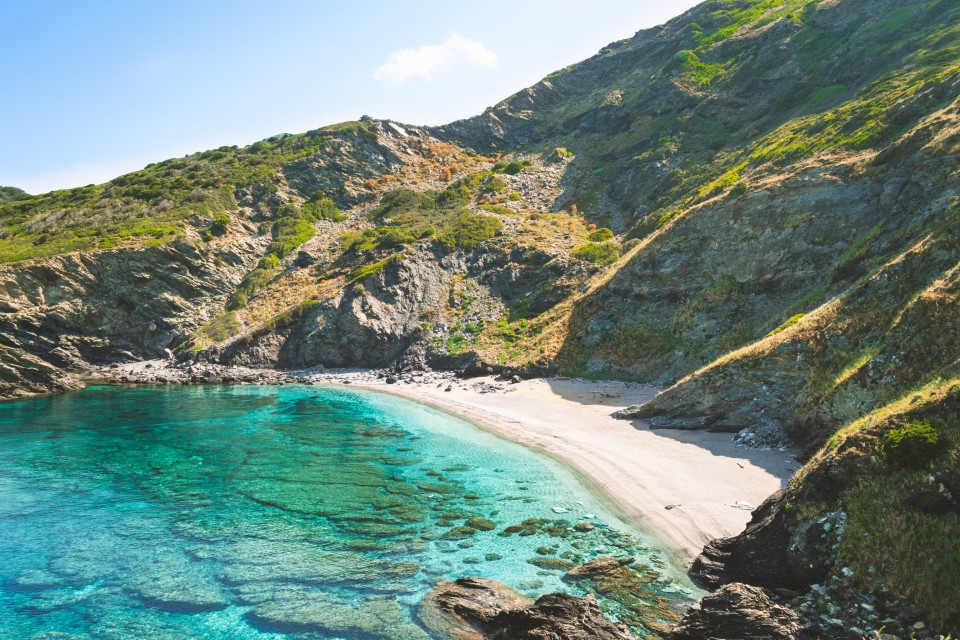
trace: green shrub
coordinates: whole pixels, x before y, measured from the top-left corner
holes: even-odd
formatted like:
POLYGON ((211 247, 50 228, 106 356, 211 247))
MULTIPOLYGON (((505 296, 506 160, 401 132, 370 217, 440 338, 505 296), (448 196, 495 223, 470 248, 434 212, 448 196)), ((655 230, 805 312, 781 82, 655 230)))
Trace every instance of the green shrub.
POLYGON ((513 201, 517 201, 521 200, 521 195, 517 192, 513 192, 508 195, 508 200, 513 201))
POLYGON ((311 238, 316 234, 316 230, 312 223, 313 219, 312 215, 296 205, 288 204, 278 210, 278 218, 272 226, 272 234, 273 240, 268 247, 267 254, 272 254, 281 259, 289 255, 292 251, 311 238))
POLYGON ((945 445, 938 430, 928 420, 913 422, 886 432, 881 439, 881 452, 885 460, 896 466, 916 468, 924 465, 944 451, 945 445))
POLYGON ((326 197, 323 192, 318 190, 310 199, 302 205, 302 210, 307 214, 317 220, 327 220, 337 222, 343 220, 345 216, 332 200, 326 197))
POLYGON ((454 209, 464 206, 469 203, 472 198, 472 195, 467 185, 452 185, 436 196, 436 207, 442 209, 454 209))
POLYGON ((602 242, 614 239, 613 231, 608 228, 599 228, 592 232, 588 236, 588 240, 595 242, 602 242))
POLYGON ((492 238, 503 229, 503 224, 498 218, 491 216, 471 213, 465 210, 459 214, 450 228, 436 238, 435 243, 450 250, 457 248, 472 248, 480 243, 492 238))
POLYGON ((31 197, 28 193, 18 188, 10 186, 0 187, 0 202, 26 199, 31 197))
POLYGON ((573 157, 574 153, 563 147, 555 148, 551 157, 551 161, 558 162, 568 158, 573 157))
POLYGON ((532 167, 533 163, 529 160, 517 160, 507 163, 498 163, 493 166, 492 171, 496 173, 505 173, 509 175, 516 175, 527 168, 532 167))
POLYGON ((227 232, 230 222, 230 216, 225 212, 215 212, 213 215, 211 224, 209 230, 213 236, 222 236, 227 232))
POLYGON ((415 242, 418 238, 402 229, 389 227, 380 235, 375 245, 379 248, 395 248, 415 242))
POLYGON ((620 256, 620 248, 615 242, 606 242, 600 243, 588 242, 573 252, 572 257, 599 265, 606 265, 615 262, 620 256))
POLYGON ((499 193, 506 189, 506 182, 499 176, 494 176, 487 182, 482 191, 486 193, 488 192, 499 193))
POLYGON ((269 254, 260 260, 257 268, 263 270, 269 270, 275 268, 279 262, 279 258, 273 254, 269 254))
POLYGON ((364 230, 364 232, 353 232, 342 235, 341 240, 349 251, 367 251, 375 249, 391 249, 416 242, 420 237, 426 237, 433 234, 433 230, 428 227, 417 228, 415 233, 401 227, 391 227, 382 226, 364 230))

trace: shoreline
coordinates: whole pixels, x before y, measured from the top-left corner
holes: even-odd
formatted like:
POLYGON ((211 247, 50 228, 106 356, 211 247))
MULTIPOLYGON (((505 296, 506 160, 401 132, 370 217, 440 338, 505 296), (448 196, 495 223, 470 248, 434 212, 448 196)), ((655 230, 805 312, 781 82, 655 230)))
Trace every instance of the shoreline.
POLYGON ((653 396, 658 389, 650 386, 612 381, 599 382, 574 379, 533 379, 510 385, 509 394, 473 391, 469 385, 492 385, 491 377, 470 380, 467 389, 455 386, 448 392, 426 384, 390 384, 351 381, 350 385, 403 397, 458 416, 495 435, 536 450, 570 469, 622 518, 655 538, 672 556, 677 565, 686 570, 709 540, 738 534, 747 526, 753 509, 784 485, 800 465, 789 451, 770 451, 734 445, 733 434, 670 430, 651 431, 643 422, 615 419, 610 413, 653 396), (595 403, 563 398, 553 387, 581 397, 596 397, 595 403))
POLYGON ((679 567, 686 569, 708 541, 741 533, 754 509, 787 482, 800 465, 791 451, 752 448, 734 444, 732 433, 713 433, 695 430, 651 430, 645 422, 612 418, 614 411, 650 400, 659 388, 628 382, 554 378, 506 381, 491 376, 463 379, 450 372, 413 372, 398 374, 368 370, 322 371, 273 371, 211 365, 173 365, 168 361, 149 361, 103 369, 87 381, 105 383, 187 384, 218 383, 349 385, 400 396, 463 418, 481 429, 538 451, 570 469, 622 518, 657 539, 679 567))
POLYGON ((614 515, 629 526, 633 527, 659 544, 673 566, 685 574, 691 560, 680 556, 674 544, 664 539, 636 514, 631 514, 622 501, 598 484, 583 468, 564 458, 542 447, 511 436, 504 433, 493 416, 483 416, 478 413, 468 413, 461 407, 452 407, 448 404, 432 398, 428 400, 416 392, 408 392, 401 388, 395 388, 384 385, 356 384, 345 385, 333 382, 324 384, 348 388, 352 387, 395 396, 418 403, 462 420, 479 429, 498 438, 525 448, 540 456, 544 456, 568 473, 598 500, 614 515))

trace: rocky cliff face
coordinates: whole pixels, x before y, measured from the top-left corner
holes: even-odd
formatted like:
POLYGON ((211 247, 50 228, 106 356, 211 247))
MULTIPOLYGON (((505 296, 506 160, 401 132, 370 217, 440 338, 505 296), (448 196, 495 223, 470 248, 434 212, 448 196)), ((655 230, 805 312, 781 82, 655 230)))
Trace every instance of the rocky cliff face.
POLYGON ((186 241, 169 246, 54 257, 28 266, 0 267, 0 342, 8 346, 0 357, 8 365, 24 361, 16 353, 28 352, 36 365, 18 367, 21 373, 8 376, 0 392, 7 396, 23 391, 43 391, 47 380, 52 388, 64 388, 63 371, 81 370, 92 364, 159 357, 185 339, 215 307, 222 305, 259 253, 256 241, 240 235, 214 253, 186 241))

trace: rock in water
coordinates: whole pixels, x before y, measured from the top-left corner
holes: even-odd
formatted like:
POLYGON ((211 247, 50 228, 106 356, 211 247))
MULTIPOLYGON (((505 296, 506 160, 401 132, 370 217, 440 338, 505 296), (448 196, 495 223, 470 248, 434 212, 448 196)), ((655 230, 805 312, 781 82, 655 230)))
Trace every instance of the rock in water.
POLYGON ((560 594, 548 594, 534 602, 506 586, 494 581, 480 578, 462 578, 455 581, 438 584, 422 601, 418 613, 421 623, 433 636, 458 640, 628 640, 632 638, 625 626, 606 619, 592 596, 579 597, 560 594))
POLYGON ((763 589, 740 583, 733 583, 724 586, 704 598, 688 612, 671 636, 673 640, 700 640, 707 638, 718 640, 801 640, 806 637, 798 615, 788 608, 773 603, 763 589))

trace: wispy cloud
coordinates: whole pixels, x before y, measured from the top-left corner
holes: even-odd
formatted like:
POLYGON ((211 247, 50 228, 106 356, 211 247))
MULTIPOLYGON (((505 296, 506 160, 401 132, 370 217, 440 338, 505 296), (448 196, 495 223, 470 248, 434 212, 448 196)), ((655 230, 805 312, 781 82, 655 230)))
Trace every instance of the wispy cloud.
POLYGON ((429 80, 437 73, 448 72, 463 66, 495 67, 498 63, 498 56, 481 42, 453 32, 441 45, 427 45, 412 49, 403 49, 390 54, 388 61, 376 69, 374 76, 376 80, 399 86, 414 76, 429 80))

